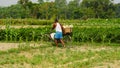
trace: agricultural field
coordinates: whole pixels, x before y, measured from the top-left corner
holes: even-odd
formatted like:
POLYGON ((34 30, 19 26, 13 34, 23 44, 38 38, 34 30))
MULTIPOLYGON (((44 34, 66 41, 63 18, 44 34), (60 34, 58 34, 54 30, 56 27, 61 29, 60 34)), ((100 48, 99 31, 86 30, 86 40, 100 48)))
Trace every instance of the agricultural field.
POLYGON ((42 43, 44 42, 37 44, 36 42, 35 46, 29 46, 29 44, 21 44, 21 47, 19 44, 19 48, 12 49, 0 51, 0 67, 3 68, 119 68, 120 64, 120 49, 119 44, 100 44, 94 43, 96 44, 86 43, 73 43, 72 46, 68 44, 66 48, 62 48, 60 44, 59 46, 61 47, 56 48, 56 47, 51 45, 51 43, 42 43), (40 46, 37 46, 38 45, 40 46))
MULTIPOLYGON (((66 47, 64 49, 59 43, 59 47, 56 47, 52 39, 51 41, 46 35, 47 33, 48 35, 51 31, 52 23, 55 21, 53 20, 47 20, 27 19, 0 19, 0 64, 0 68, 26 68, 120 68, 120 23, 120 19, 98 19, 78 20, 60 20, 60 22, 64 25, 73 25, 71 38, 72 36, 72 41, 69 41, 65 42, 66 47)), ((68 37, 64 36, 63 40, 66 41, 68 37)))

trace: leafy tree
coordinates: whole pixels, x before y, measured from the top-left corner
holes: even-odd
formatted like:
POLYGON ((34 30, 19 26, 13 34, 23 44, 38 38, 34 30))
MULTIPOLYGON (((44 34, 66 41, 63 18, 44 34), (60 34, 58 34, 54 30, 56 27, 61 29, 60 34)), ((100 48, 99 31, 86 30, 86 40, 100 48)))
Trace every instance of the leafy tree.
POLYGON ((58 12, 56 12, 58 17, 62 19, 62 18, 65 19, 66 18, 66 14, 67 10, 66 11, 67 5, 67 1, 65 0, 55 0, 55 4, 57 11, 58 12))
MULTIPOLYGON (((93 10, 94 15, 91 16, 94 18, 110 18, 115 16, 115 11, 114 13, 115 8, 114 10, 114 5, 111 0, 83 0, 81 4, 81 7, 86 8, 86 11, 88 11, 87 13, 91 13, 89 11, 92 10, 93 10)), ((89 16, 88 14, 87 16, 89 16)), ((84 15, 85 15, 85 14, 84 13, 84 15)))
POLYGON ((115 4, 111 1, 113 0, 72 0, 68 3, 67 4, 67 0, 56 0, 52 2, 51 2, 48 0, 38 0, 38 3, 32 3, 32 1, 30 0, 18 0, 18 4, 10 6, 11 7, 0 7, 0 18, 6 18, 10 17, 15 18, 30 18, 49 19, 53 19, 57 17, 61 19, 76 19, 85 18, 83 19, 90 18, 112 18, 116 17, 119 18, 120 16, 120 4, 115 4), (80 2, 81 1, 83 2, 80 2))
POLYGON ((32 2, 29 0, 19 0, 18 3, 19 4, 21 4, 24 8, 28 8, 28 5, 27 7, 28 3, 32 2))
POLYGON ((39 4, 43 4, 44 2, 44 0, 38 0, 39 4))
POLYGON ((1 8, 0 13, 0 18, 29 18, 30 17, 29 14, 29 10, 25 10, 22 6, 17 4, 18 5, 13 5, 9 7, 7 7, 1 8))
POLYGON ((39 10, 40 6, 37 4, 33 4, 32 8, 31 6, 30 9, 30 13, 33 19, 34 18, 38 18, 39 10))
POLYGON ((116 7, 116 17, 119 18, 120 18, 120 3, 119 3, 115 5, 116 7))
POLYGON ((29 10, 25 10, 22 6, 18 5, 12 5, 12 6, 7 8, 9 9, 8 12, 10 17, 15 18, 25 18, 29 17, 29 10), (19 9, 20 9, 20 10, 19 11, 19 9))
POLYGON ((7 8, 3 7, 1 7, 0 10, 0 18, 6 18, 8 13, 6 10, 9 10, 7 8))
POLYGON ((68 19, 78 19, 82 17, 82 13, 80 7, 80 0, 72 0, 74 1, 70 1, 68 5, 68 13, 67 11, 68 14, 67 15, 68 19))

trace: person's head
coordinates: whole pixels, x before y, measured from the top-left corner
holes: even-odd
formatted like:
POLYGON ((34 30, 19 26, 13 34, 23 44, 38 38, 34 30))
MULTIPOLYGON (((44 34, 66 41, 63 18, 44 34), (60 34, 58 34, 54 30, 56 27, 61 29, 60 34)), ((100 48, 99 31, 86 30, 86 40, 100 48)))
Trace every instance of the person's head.
POLYGON ((58 19, 55 19, 55 23, 58 22, 58 19))

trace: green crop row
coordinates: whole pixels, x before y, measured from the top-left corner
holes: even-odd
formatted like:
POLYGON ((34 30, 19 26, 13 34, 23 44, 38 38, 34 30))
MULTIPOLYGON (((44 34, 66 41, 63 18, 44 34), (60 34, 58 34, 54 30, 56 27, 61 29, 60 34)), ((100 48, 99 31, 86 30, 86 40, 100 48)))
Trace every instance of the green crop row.
POLYGON ((44 27, 40 28, 34 28, 36 29, 32 28, 23 28, 17 29, 13 29, 9 28, 11 29, 7 28, 3 30, 0 30, 0 41, 36 41, 43 40, 47 37, 43 34, 49 33, 49 30, 48 32, 49 27, 44 27))
POLYGON ((104 42, 102 43, 107 42, 111 43, 111 42, 115 43, 119 43, 120 41, 120 28, 116 27, 117 28, 82 28, 76 27, 75 29, 74 27, 73 37, 74 41, 79 42, 104 42))
MULTIPOLYGON (((71 24, 79 26, 110 26, 115 25, 116 26, 120 25, 120 19, 88 19, 86 20, 59 20, 60 23, 65 24, 71 24)), ((33 19, 0 19, 0 25, 4 25, 8 24, 15 25, 50 25, 55 21, 53 20, 47 20, 33 19)))
MULTIPOLYGON (((120 28, 116 27, 118 28, 84 28, 74 27, 73 30, 72 37, 72 41, 75 42, 100 42, 105 43, 103 42, 115 43, 119 43, 120 41, 120 28)), ((42 27, 40 28, 25 28, 15 29, 11 29, 7 28, 3 30, 0 30, 0 41, 39 41, 41 40, 46 41, 50 41, 48 37, 47 38, 46 34, 51 32, 50 29, 51 31, 51 27, 42 27)))
POLYGON ((4 25, 8 24, 13 25, 50 25, 54 22, 51 20, 45 20, 31 19, 0 19, 0 25, 4 25))

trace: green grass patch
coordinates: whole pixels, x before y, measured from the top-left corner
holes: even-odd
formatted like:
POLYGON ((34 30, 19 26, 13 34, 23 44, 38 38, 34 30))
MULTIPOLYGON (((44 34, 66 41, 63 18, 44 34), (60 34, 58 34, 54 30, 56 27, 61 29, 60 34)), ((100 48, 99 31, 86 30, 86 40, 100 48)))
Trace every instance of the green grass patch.
POLYGON ((11 49, 7 51, 0 51, 0 65, 12 65, 10 66, 17 64, 21 64, 21 67, 23 64, 25 68, 25 64, 28 64, 34 67, 37 66, 39 66, 45 68, 47 66, 52 67, 67 68, 71 67, 69 68, 91 68, 99 64, 106 62, 114 62, 116 60, 120 60, 120 50, 119 46, 113 46, 115 45, 114 43, 112 47, 112 43, 110 46, 105 44, 103 46, 103 44, 101 45, 97 43, 96 44, 94 43, 95 44, 89 43, 74 43, 71 45, 77 45, 73 47, 70 47, 66 45, 67 47, 65 48, 52 46, 50 43, 46 43, 46 45, 44 45, 37 47, 24 47, 16 49, 11 49))

